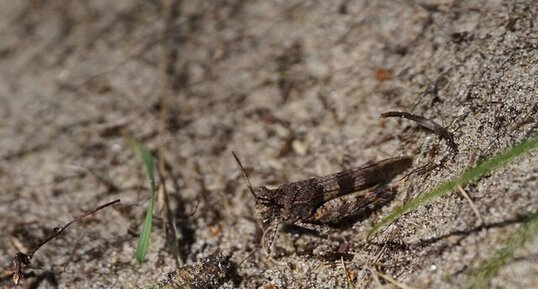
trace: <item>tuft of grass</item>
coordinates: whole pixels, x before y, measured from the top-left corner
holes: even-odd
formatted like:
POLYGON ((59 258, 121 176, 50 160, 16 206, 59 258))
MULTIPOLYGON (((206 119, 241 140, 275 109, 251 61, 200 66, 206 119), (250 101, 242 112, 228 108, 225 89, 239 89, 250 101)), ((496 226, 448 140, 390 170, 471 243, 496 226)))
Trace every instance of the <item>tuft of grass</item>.
POLYGON ((510 148, 501 153, 498 154, 461 174, 460 176, 442 183, 430 191, 419 196, 406 203, 401 207, 396 209, 376 224, 373 227, 368 233, 367 240, 369 240, 384 226, 392 222, 396 219, 422 205, 426 204, 434 199, 454 190, 459 186, 464 186, 469 183, 476 180, 495 169, 504 165, 515 158, 528 152, 538 146, 538 134, 537 134, 510 148))
POLYGON ((511 259, 513 259, 515 251, 538 233, 538 211, 536 211, 529 215, 518 230, 510 235, 510 236, 502 248, 495 252, 494 256, 482 266, 480 268, 467 288, 477 289, 486 288, 491 278, 495 276, 500 268, 506 264, 511 259))
POLYGON ((140 236, 137 243, 137 247, 135 255, 138 263, 142 263, 144 259, 148 249, 151 235, 152 221, 154 208, 155 204, 155 198, 156 184, 155 180, 153 158, 150 152, 143 146, 139 142, 134 139, 130 139, 129 142, 133 150, 138 157, 143 161, 150 183, 150 196, 149 203, 143 225, 141 231, 140 236))

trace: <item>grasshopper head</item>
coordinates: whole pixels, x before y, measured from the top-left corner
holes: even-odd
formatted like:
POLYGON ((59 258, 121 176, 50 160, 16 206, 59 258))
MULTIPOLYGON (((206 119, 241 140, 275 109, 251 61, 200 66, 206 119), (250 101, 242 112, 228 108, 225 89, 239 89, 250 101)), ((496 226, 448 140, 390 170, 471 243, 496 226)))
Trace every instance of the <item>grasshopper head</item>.
POLYGON ((261 220, 264 225, 269 223, 278 216, 279 206, 277 199, 278 195, 276 191, 269 189, 264 186, 259 186, 254 189, 255 198, 256 206, 256 210, 261 220))

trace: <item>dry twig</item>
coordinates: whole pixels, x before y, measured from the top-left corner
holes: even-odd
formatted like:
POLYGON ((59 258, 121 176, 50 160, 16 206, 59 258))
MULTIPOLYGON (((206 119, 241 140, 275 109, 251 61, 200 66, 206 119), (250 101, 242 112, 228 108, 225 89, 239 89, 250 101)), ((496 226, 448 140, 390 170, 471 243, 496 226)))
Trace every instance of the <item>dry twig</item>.
POLYGON ((71 225, 99 211, 120 201, 119 199, 107 203, 99 206, 93 209, 87 211, 80 215, 76 217, 71 221, 63 225, 54 228, 52 233, 48 236, 39 242, 37 246, 27 253, 17 252, 13 259, 14 266, 12 278, 15 284, 19 284, 20 279, 23 273, 23 268, 29 264, 35 252, 48 242, 57 237, 66 229, 71 225))

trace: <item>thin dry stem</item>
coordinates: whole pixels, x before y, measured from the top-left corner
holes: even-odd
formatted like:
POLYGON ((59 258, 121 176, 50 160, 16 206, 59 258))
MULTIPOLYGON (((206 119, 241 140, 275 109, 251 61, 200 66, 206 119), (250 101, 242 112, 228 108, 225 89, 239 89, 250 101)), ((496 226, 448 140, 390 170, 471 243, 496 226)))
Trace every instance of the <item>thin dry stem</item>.
POLYGON ((172 58, 172 51, 169 39, 174 21, 177 16, 176 9, 177 11, 177 0, 168 0, 164 2, 163 10, 164 22, 164 28, 161 35, 162 41, 159 69, 159 116, 157 142, 158 173, 161 184, 160 196, 162 200, 164 210, 162 213, 162 218, 167 221, 167 237, 170 241, 171 250, 177 266, 183 266, 183 261, 180 255, 177 240, 177 228, 171 210, 165 183, 165 151, 164 136, 166 132, 166 121, 168 113, 168 104, 167 100, 169 95, 170 79, 168 68, 171 64, 172 58))
POLYGON ((14 266, 12 278, 15 284, 18 284, 23 273, 23 268, 29 264, 34 254, 44 245, 53 239, 59 236, 66 229, 71 225, 78 222, 87 217, 99 211, 120 201, 120 199, 118 199, 105 204, 104 204, 92 209, 85 212, 75 218, 69 222, 65 224, 54 228, 52 233, 42 240, 40 241, 38 245, 26 254, 21 252, 16 253, 13 259, 14 266))
POLYGON ((458 190, 462 195, 468 202, 470 206, 477 218, 479 222, 479 225, 484 225, 484 222, 482 217, 480 213, 474 203, 470 197, 466 192, 461 186, 462 185, 458 185, 458 190))
POLYGON ((407 285, 398 281, 391 277, 382 273, 376 271, 375 269, 368 267, 369 270, 375 275, 381 277, 387 281, 388 282, 398 287, 398 288, 407 289, 414 289, 416 288, 407 285))

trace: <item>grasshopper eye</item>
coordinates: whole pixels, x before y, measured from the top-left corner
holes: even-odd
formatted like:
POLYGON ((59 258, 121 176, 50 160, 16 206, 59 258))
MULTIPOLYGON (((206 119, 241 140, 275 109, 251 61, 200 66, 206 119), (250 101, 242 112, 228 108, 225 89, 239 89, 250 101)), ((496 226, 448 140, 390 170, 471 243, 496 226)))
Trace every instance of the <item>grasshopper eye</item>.
POLYGON ((271 199, 265 198, 258 198, 259 203, 263 204, 264 205, 269 206, 273 204, 273 201, 271 199))
POLYGON ((227 261, 229 260, 221 260, 218 262, 218 266, 222 271, 226 271, 225 272, 230 270, 231 268, 231 266, 229 262, 227 261))

